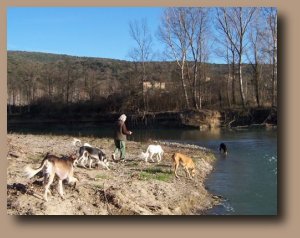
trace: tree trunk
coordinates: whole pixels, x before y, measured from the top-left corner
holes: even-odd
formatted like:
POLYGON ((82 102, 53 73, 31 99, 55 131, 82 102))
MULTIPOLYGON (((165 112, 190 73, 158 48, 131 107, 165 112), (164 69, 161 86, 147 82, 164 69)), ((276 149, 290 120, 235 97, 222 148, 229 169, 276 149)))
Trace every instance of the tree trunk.
POLYGON ((194 71, 193 86, 193 96, 194 108, 199 109, 199 107, 197 101, 197 83, 198 71, 197 60, 194 65, 194 71))
MULTIPOLYGON (((276 99, 277 93, 276 94, 277 82, 277 56, 276 58, 275 53, 273 53, 273 73, 272 82, 273 80, 272 85, 272 105, 273 107, 277 105, 276 103, 276 99)), ((274 51, 276 50, 275 48, 274 51)))
POLYGON ((184 93, 185 100, 187 109, 190 109, 190 105, 187 91, 185 82, 184 73, 184 67, 182 64, 181 71, 181 80, 184 93))
POLYGON ((230 74, 229 72, 227 79, 226 86, 227 84, 226 92, 227 90, 227 99, 228 107, 231 108, 230 93, 229 94, 230 82, 230 74))
POLYGON ((144 112, 148 110, 147 105, 146 95, 146 91, 144 87, 144 83, 146 80, 146 73, 145 66, 145 62, 142 62, 142 68, 143 70, 142 75, 143 73, 142 78, 142 88, 143 106, 144 112))
POLYGON ((240 92, 243 108, 245 108, 246 107, 245 102, 245 96, 243 86, 242 68, 241 61, 241 57, 240 57, 238 66, 239 72, 238 70, 239 82, 240 92))
POLYGON ((259 107, 261 106, 260 95, 260 88, 259 84, 260 80, 260 71, 259 66, 257 63, 255 66, 255 77, 254 81, 255 89, 255 94, 257 106, 259 107))
POLYGON ((235 64, 233 60, 232 67, 232 86, 231 84, 232 90, 232 104, 235 105, 236 103, 236 99, 235 84, 235 64))

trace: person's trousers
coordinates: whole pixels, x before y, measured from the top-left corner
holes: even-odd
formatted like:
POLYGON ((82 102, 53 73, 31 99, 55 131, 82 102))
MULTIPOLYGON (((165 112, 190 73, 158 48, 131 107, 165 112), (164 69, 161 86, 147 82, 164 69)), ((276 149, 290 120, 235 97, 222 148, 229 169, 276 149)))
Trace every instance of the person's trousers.
POLYGON ((115 140, 114 139, 115 145, 114 156, 115 154, 115 157, 118 152, 119 150, 120 152, 120 157, 121 161, 123 159, 124 161, 126 153, 125 141, 115 140))

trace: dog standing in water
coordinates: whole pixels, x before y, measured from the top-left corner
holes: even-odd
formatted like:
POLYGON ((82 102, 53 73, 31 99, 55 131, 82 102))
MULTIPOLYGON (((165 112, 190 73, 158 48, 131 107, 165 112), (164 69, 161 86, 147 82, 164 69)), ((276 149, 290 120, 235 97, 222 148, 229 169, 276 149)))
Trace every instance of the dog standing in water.
POLYGON ((228 152, 227 147, 225 143, 221 143, 219 147, 219 151, 225 155, 227 155, 228 152))

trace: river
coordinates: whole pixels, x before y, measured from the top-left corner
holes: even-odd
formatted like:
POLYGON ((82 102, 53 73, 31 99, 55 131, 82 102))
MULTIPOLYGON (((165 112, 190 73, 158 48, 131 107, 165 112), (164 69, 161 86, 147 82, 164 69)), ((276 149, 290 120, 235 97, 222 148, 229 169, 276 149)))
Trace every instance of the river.
MULTIPOLYGON (((277 215, 278 211, 277 174, 277 129, 272 129, 268 130, 264 129, 224 130, 220 129, 212 131, 207 131, 176 129, 162 129, 136 130, 132 129, 134 133, 129 140, 143 141, 149 139, 171 141, 194 144, 206 147, 212 150, 215 154, 217 158, 213 171, 206 181, 206 185, 209 191, 224 198, 221 204, 206 212, 209 215, 277 215), (221 155, 218 151, 218 147, 221 142, 226 143, 229 152, 227 156, 221 155)), ((68 134, 72 136, 94 136, 105 137, 113 135, 109 126, 105 127, 91 123, 79 124, 75 124, 69 123, 64 125, 48 124, 47 125, 42 124, 12 125, 8 125, 8 132, 37 133, 68 134)))

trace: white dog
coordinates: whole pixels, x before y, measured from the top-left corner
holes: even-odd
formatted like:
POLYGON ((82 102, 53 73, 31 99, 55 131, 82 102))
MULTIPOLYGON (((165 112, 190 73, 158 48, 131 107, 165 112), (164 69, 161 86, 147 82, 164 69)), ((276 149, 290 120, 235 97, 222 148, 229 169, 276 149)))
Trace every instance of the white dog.
POLYGON ((145 159, 146 162, 148 162, 148 158, 149 158, 154 162, 153 158, 154 154, 155 156, 156 154, 157 162, 160 162, 162 158, 164 152, 161 146, 159 145, 149 145, 145 153, 142 152, 142 155, 141 155, 143 159, 145 159))

